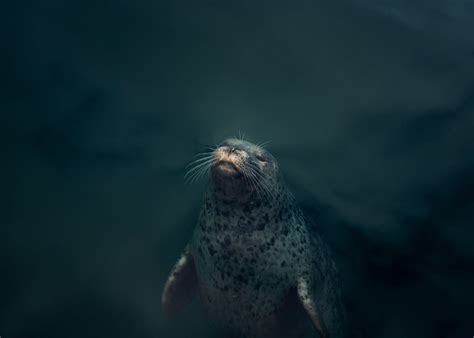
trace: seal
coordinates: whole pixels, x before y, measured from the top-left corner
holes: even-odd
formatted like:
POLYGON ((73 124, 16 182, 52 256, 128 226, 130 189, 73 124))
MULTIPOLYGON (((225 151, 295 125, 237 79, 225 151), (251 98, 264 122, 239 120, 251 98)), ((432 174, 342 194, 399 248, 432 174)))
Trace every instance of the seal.
POLYGON ((211 318, 226 332, 224 337, 233 336, 251 338, 301 337, 305 335, 336 338, 345 336, 345 314, 337 270, 328 248, 318 234, 316 228, 309 223, 290 192, 285 186, 276 159, 262 147, 240 139, 228 139, 203 157, 193 162, 187 177, 196 178, 210 172, 208 186, 195 230, 181 257, 174 267, 164 287, 162 298, 162 309, 165 315, 171 316, 182 310, 198 292, 211 318))

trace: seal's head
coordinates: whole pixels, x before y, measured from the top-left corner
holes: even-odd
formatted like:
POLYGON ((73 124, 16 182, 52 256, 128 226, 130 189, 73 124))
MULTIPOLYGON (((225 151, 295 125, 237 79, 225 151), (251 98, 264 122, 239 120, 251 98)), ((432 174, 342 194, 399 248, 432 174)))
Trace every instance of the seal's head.
POLYGON ((219 145, 213 152, 213 160, 210 168, 211 176, 211 182, 218 197, 229 202, 245 202, 252 198, 253 201, 256 198, 262 199, 275 198, 280 184, 280 175, 277 161, 269 152, 262 147, 240 139, 228 139, 219 145))

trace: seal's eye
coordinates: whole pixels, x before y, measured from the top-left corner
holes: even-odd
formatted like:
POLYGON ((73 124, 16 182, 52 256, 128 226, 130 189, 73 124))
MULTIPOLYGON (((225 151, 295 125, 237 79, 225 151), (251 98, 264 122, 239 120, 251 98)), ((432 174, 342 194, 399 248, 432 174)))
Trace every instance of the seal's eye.
POLYGON ((267 160, 263 155, 259 154, 257 154, 256 157, 260 162, 267 162, 267 160))

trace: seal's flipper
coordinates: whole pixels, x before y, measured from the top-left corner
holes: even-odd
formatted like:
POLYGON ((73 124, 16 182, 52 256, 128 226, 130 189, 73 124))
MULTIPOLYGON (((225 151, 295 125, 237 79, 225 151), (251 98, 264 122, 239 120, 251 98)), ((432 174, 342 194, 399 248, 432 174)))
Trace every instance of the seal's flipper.
POLYGON ((163 314, 169 317, 180 311, 190 304, 197 288, 197 276, 193 257, 188 247, 186 247, 182 255, 173 268, 165 284, 161 300, 163 314))
POLYGON ((321 316, 318 311, 314 297, 305 279, 299 277, 297 284, 297 293, 299 300, 309 317, 313 325, 318 332, 321 338, 328 338, 327 334, 322 321, 321 316))

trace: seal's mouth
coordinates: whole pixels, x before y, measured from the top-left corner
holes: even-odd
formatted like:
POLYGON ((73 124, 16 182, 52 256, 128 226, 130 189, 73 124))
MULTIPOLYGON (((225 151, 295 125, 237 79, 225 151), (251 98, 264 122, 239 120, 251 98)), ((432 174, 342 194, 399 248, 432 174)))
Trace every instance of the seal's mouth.
POLYGON ((226 160, 220 160, 213 165, 211 169, 212 174, 223 178, 227 177, 238 178, 242 176, 242 174, 240 170, 235 164, 230 161, 226 160))

